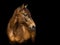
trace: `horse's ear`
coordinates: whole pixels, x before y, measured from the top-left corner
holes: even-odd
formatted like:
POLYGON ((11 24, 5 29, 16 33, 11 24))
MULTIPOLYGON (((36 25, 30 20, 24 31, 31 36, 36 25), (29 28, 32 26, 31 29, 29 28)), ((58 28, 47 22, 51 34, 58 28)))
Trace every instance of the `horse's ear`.
POLYGON ((24 3, 21 7, 23 10, 23 8, 27 8, 28 4, 24 5, 24 3))
POLYGON ((27 8, 28 4, 24 6, 26 7, 24 8, 27 8))
POLYGON ((25 7, 24 4, 20 7, 23 9, 25 7))

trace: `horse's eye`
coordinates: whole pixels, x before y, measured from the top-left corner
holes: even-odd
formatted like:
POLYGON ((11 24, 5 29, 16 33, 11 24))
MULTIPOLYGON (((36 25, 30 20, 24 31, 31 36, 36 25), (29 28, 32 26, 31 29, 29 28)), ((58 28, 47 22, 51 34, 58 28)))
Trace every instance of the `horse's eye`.
POLYGON ((24 14, 24 16, 27 16, 27 14, 24 14))
POLYGON ((27 14, 23 13, 24 16, 27 16, 27 14))

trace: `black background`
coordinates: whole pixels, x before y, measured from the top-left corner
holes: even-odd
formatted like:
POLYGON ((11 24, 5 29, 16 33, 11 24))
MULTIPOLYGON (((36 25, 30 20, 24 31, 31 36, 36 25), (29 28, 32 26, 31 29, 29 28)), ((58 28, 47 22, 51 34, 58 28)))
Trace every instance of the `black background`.
POLYGON ((26 43, 23 44, 26 45, 24 44, 29 45, 30 44, 31 45, 35 45, 35 44, 38 45, 48 45, 48 23, 49 15, 48 17, 49 13, 49 3, 48 5, 49 1, 48 3, 46 1, 42 1, 34 0, 35 1, 31 0, 0 0, 0 45, 10 45, 8 38, 6 34, 6 30, 8 22, 12 15, 14 11, 17 7, 22 5, 24 2, 24 4, 28 4, 28 7, 27 7, 30 11, 32 15, 32 17, 36 24, 36 32, 37 36, 36 34, 36 40, 34 44, 33 44, 31 43, 33 42, 29 41, 26 43))

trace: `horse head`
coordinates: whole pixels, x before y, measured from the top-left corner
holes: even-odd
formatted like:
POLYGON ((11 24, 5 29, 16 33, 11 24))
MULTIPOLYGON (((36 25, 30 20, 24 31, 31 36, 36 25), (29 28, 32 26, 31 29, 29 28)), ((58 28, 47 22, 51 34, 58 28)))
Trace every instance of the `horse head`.
POLYGON ((32 30, 35 30, 36 26, 35 23, 32 18, 31 15, 30 11, 27 9, 27 5, 24 6, 24 3, 22 6, 17 8, 16 10, 16 14, 18 19, 21 24, 24 24, 32 30))

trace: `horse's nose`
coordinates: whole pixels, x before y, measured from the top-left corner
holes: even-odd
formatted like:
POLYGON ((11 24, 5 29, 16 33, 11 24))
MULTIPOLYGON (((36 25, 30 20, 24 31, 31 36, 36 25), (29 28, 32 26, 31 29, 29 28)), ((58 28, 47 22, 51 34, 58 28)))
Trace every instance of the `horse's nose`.
POLYGON ((37 26, 32 26, 33 29, 37 28, 35 27, 37 26))
POLYGON ((36 30, 36 26, 32 26, 32 30, 36 30))

